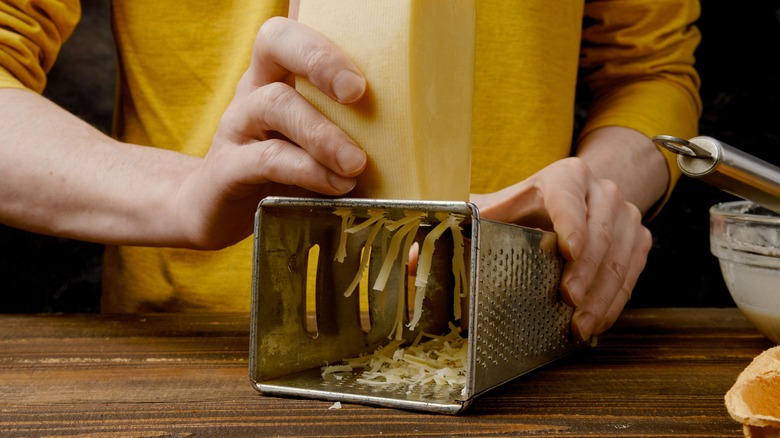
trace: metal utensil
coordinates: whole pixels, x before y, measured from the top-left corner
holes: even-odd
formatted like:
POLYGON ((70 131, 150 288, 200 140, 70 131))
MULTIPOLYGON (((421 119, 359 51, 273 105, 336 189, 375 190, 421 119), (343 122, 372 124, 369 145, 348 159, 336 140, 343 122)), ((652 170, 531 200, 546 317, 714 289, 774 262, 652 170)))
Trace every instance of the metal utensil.
MULTIPOLYGON (((478 395, 587 345, 571 334, 572 309, 560 299, 559 285, 563 262, 558 252, 555 233, 482 219, 475 205, 463 202, 412 201, 356 199, 331 200, 270 197, 261 202, 256 213, 250 339, 250 379, 257 390, 266 395, 301 397, 455 414, 464 411, 478 395), (468 309, 462 312, 467 325, 468 349, 465 385, 428 385, 412 388, 397 384, 373 386, 359 383, 360 372, 341 380, 323 379, 321 366, 366 353, 388 343, 399 299, 407 302, 406 268, 397 257, 383 296, 368 294, 369 327, 361 321, 359 294, 344 297, 344 290, 352 283, 367 241, 365 234, 351 236, 345 247, 340 244, 346 208, 359 224, 380 210, 390 219, 402 218, 412 212, 423 218, 415 239, 420 242, 450 213, 463 218, 459 225, 465 248, 464 262, 468 273, 468 309), (316 315, 307 315, 311 270, 309 264, 316 264, 316 315), (334 260, 334 256, 341 247, 347 251, 342 263, 334 260), (308 254, 316 245, 319 255, 314 262, 308 254), (316 327, 307 326, 310 316, 316 320, 316 327)), ((423 318, 418 329, 404 328, 403 338, 411 340, 421 331, 444 335, 452 318, 454 233, 444 233, 437 239, 425 294, 423 318)), ((383 230, 370 242, 369 284, 376 280, 394 230, 383 230)))
POLYGON ((702 180, 722 190, 780 213, 780 168, 711 137, 699 136, 686 140, 666 135, 660 135, 653 138, 654 143, 678 154, 677 164, 685 175, 702 180))

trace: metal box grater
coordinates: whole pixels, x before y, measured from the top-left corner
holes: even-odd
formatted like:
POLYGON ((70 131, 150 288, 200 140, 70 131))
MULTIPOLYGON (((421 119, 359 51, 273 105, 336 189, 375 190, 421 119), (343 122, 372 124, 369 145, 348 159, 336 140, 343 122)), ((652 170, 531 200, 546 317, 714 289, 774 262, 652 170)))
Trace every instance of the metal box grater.
MULTIPOLYGON (((478 395, 587 345, 573 337, 570 326, 573 311, 558 295, 563 260, 558 253, 554 233, 479 218, 477 206, 464 202, 414 201, 357 199, 321 199, 270 197, 261 202, 256 213, 252 289, 249 374, 252 384, 261 394, 330 400, 451 414, 463 413, 478 395), (321 367, 372 351, 388 342, 398 299, 406 299, 396 291, 405 289, 406 269, 397 258, 384 294, 368 293, 368 329, 362 319, 358 292, 347 298, 342 294, 356 274, 366 233, 349 237, 343 262, 333 261, 342 231, 342 218, 333 212, 345 208, 351 209, 357 223, 378 208, 395 220, 411 210, 425 213, 417 238, 421 240, 439 221, 442 212, 463 215, 461 224, 468 275, 468 304, 462 320, 467 321, 468 352, 465 387, 432 384, 411 388, 397 383, 379 387, 357 383, 358 374, 344 380, 324 379, 321 367), (310 248, 319 247, 315 280, 308 271, 310 248), (308 281, 316 282, 314 298, 307 298, 308 281), (314 300, 315 315, 307 315, 307 300, 314 300), (310 323, 313 317, 317 321, 314 331, 310 323)), ((452 318, 452 234, 444 233, 436 241, 421 322, 413 333, 405 328, 404 338, 412 340, 420 329, 428 333, 445 333, 452 318)), ((373 281, 391 235, 386 229, 373 241, 367 275, 373 281)))

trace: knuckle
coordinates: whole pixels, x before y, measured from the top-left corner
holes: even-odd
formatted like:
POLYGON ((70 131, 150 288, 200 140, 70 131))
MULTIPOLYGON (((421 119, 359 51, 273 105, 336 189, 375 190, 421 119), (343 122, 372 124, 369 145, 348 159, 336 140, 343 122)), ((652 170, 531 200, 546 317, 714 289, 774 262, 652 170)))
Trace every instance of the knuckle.
POLYGON ((255 47, 264 47, 264 43, 279 37, 284 32, 286 20, 284 17, 278 16, 269 19, 264 22, 259 29, 256 35, 255 42, 255 47))
POLYGON ((609 196, 618 199, 622 199, 622 193, 617 183, 609 179, 600 179, 599 181, 603 191, 609 196))
POLYGON ((265 130, 270 130, 279 128, 273 120, 276 114, 289 113, 286 109, 292 105, 296 97, 296 91, 286 84, 279 82, 274 82, 265 85, 257 89, 252 95, 251 104, 251 108, 244 108, 245 113, 251 114, 251 123, 255 124, 265 130))
POLYGON ((303 49, 302 58, 305 71, 310 72, 310 76, 316 76, 325 70, 331 57, 331 51, 321 45, 312 42, 306 45, 303 49))
POLYGON ((312 121, 308 126, 307 136, 308 136, 310 141, 314 142, 318 142, 327 137, 331 134, 332 128, 331 124, 325 120, 318 120, 316 121, 312 121))
POLYGON ((613 230, 611 224, 604 222, 599 222, 595 228, 596 238, 600 241, 605 242, 610 248, 612 245, 614 237, 613 230))
POLYGON ((574 176, 575 178, 582 179, 586 178, 590 173, 590 169, 588 165, 581 158, 575 157, 571 157, 558 162, 567 167, 566 171, 574 176))
POLYGON ((594 310, 594 314, 603 314, 609 309, 611 305, 613 300, 608 295, 604 294, 596 294, 593 298, 591 305, 594 310))
POLYGON ((260 169, 265 169, 265 172, 269 172, 276 167, 276 163, 282 158, 282 149, 279 144, 280 140, 265 140, 262 144, 256 156, 257 164, 260 169))
POLYGON ((624 284, 628 270, 628 266, 626 264, 618 262, 617 259, 609 262, 606 266, 608 274, 618 281, 618 284, 624 284))
POLYGON ((653 237, 651 232, 647 227, 642 226, 639 233, 638 240, 638 246, 637 244, 639 250, 646 254, 652 249, 653 243, 653 237))
POLYGON ((321 150, 325 148, 325 144, 328 139, 333 137, 333 125, 323 119, 309 124, 305 133, 305 146, 308 150, 313 152, 321 150))
POLYGON ((255 95, 256 103, 258 108, 265 109, 265 112, 273 112, 279 110, 279 108, 289 105, 293 99, 295 91, 291 87, 284 83, 280 82, 272 82, 261 87, 254 93, 255 95))
POLYGON ((586 256, 577 261, 577 263, 583 266, 581 272, 590 272, 595 273, 598 269, 598 263, 595 258, 590 256, 586 256))
POLYGON ((624 296, 624 303, 627 303, 632 298, 633 288, 633 284, 629 284, 627 281, 620 289, 618 294, 624 296))
POLYGON ((222 113, 215 138, 218 139, 222 136, 227 136, 227 141, 236 141, 240 137, 236 127, 238 124, 239 117, 238 115, 240 111, 236 108, 236 105, 229 105, 227 109, 222 113))
POLYGON ((257 164, 264 174, 267 179, 280 183, 290 185, 297 185, 310 171, 307 160, 298 155, 291 153, 290 145, 285 141, 280 139, 270 139, 262 142, 262 146, 257 157, 257 164))
POLYGON ((624 201, 623 203, 625 214, 628 220, 633 223, 642 224, 642 214, 638 207, 634 204, 630 202, 624 201))

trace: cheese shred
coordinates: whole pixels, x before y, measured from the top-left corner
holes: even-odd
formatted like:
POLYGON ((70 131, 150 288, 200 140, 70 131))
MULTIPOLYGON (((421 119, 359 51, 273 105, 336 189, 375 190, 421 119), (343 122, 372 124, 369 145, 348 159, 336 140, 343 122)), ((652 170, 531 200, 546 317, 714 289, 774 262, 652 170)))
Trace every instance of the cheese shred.
POLYGON ((398 230, 391 239, 389 247, 374 285, 373 289, 379 291, 384 290, 391 270, 396 259, 401 249, 401 244, 405 237, 409 236, 413 239, 419 227, 421 219, 426 213, 420 212, 406 212, 406 216, 402 219, 387 224, 386 228, 390 231, 398 230))
POLYGON ((411 345, 403 347, 403 341, 393 341, 370 354, 344 360, 342 364, 322 367, 322 378, 330 374, 337 375, 341 373, 352 374, 356 371, 362 371, 355 382, 371 386, 381 386, 391 384, 406 385, 408 391, 424 385, 447 385, 451 387, 464 386, 460 394, 466 395, 467 338, 462 337, 455 324, 449 323, 450 333, 441 336, 421 333, 411 345), (429 338, 425 342, 421 342, 422 338, 429 338))
POLYGON ((376 236, 387 220, 385 217, 385 212, 381 210, 369 210, 370 218, 356 226, 346 229, 343 234, 354 233, 373 225, 373 227, 369 233, 364 246, 364 249, 359 268, 353 280, 344 293, 344 297, 350 297, 362 278, 363 273, 368 265, 370 258, 370 249, 376 236))

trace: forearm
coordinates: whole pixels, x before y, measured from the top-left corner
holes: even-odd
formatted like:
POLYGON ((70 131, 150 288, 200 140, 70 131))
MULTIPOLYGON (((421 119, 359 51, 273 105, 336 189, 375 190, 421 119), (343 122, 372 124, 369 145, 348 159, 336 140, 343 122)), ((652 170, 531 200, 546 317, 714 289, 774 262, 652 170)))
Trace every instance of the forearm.
POLYGON ((580 141, 576 154, 586 162, 596 177, 614 181, 621 190, 626 200, 635 204, 644 215, 665 193, 670 181, 668 165, 662 153, 647 136, 633 129, 611 126, 594 130, 580 141))
POLYGON ((160 149, 125 144, 114 140, 35 93, 14 89, 0 89, 0 172, 3 182, 0 186, 0 222, 35 232, 104 243, 182 246, 185 238, 178 233, 175 221, 165 219, 172 217, 170 202, 185 174, 199 164, 199 159, 160 149))

